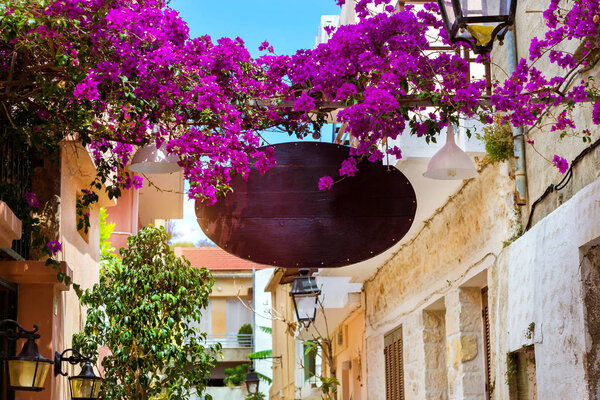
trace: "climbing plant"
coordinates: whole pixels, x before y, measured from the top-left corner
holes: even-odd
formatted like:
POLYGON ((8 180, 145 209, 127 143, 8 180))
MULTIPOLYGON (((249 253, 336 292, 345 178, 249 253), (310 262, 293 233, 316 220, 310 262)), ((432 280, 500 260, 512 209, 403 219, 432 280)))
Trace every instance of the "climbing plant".
MULTIPOLYGON (((233 175, 247 177, 251 167, 263 172, 275 164, 275 155, 261 138, 261 132, 272 128, 301 138, 321 127, 330 111, 340 109, 338 116, 357 141, 339 170, 339 177, 324 177, 318 187, 328 190, 337 178, 354 175, 359 157, 375 161, 389 154, 401 157, 401 149, 388 142, 409 132, 431 142, 446 125, 474 117, 489 124, 498 113, 504 123, 523 128, 525 135, 542 128, 561 136, 574 135, 591 142, 590 126, 577 126, 573 111, 588 103, 593 124, 600 124, 599 88, 594 79, 600 54, 600 4, 595 0, 552 0, 544 15, 547 31, 532 40, 528 59, 521 59, 512 75, 494 84, 490 97, 485 79, 470 79, 469 63, 459 52, 434 50, 432 43, 449 45, 435 2, 396 10, 387 0, 354 0, 359 22, 337 28, 328 27, 330 41, 292 55, 277 55, 268 41, 259 46, 265 55, 252 59, 241 38, 190 37, 188 25, 164 0, 39 0, 5 0, 0 6, 0 124, 2 135, 18 135, 34 147, 56 155, 59 142, 70 137, 89 149, 97 165, 97 176, 90 188, 82 192, 78 204, 81 211, 98 199, 98 191, 106 190, 110 197, 119 197, 123 189, 142 186, 142 179, 125 170, 135 148, 153 143, 176 155, 190 185, 189 196, 212 204, 228 192, 233 175), (556 67, 549 76, 537 67, 542 59, 556 67)), ((550 161, 564 174, 570 165, 558 150, 550 161)), ((80 211, 81 226, 88 227, 87 213, 80 211)))

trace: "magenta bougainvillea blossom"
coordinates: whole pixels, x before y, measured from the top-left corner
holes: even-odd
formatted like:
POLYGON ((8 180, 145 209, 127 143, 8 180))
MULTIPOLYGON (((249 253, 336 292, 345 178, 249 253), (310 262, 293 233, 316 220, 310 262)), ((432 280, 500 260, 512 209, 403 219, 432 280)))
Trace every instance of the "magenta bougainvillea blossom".
POLYGON ((561 174, 565 174, 569 167, 569 165, 566 159, 561 157, 557 155, 554 155, 552 162, 559 171, 561 174))
POLYGON ((47 245, 49 251, 52 256, 56 256, 58 253, 62 251, 62 245, 60 242, 53 240, 52 240, 48 242, 47 245))
POLYGON ((27 190, 26 190, 24 194, 25 199, 28 205, 33 208, 39 208, 39 204, 34 193, 27 190))
MULTIPOLYGON (((339 168, 340 177, 355 175, 360 160, 379 161, 388 153, 401 158, 401 149, 386 144, 404 132, 431 139, 450 123, 456 124, 464 117, 490 122, 493 114, 500 113, 505 123, 526 127, 526 133, 539 127, 544 116, 553 122, 549 130, 562 134, 579 130, 571 114, 577 103, 592 102, 592 122, 600 124, 598 88, 584 73, 597 64, 600 50, 600 5, 597 0, 552 0, 544 15, 548 31, 531 42, 528 58, 521 59, 513 76, 494 85, 490 98, 480 102, 487 89, 485 80, 470 79, 469 64, 458 52, 432 49, 432 39, 449 46, 435 2, 396 10, 387 0, 355 0, 358 23, 328 30, 332 38, 314 49, 298 51, 295 55, 276 55, 267 40, 258 47, 265 55, 252 59, 241 38, 189 37, 189 28, 178 13, 161 0, 50 0, 43 2, 7 0, 0 5, 0 82, 12 82, 0 92, 0 101, 12 107, 0 110, 2 124, 11 127, 11 134, 25 135, 32 145, 49 149, 68 136, 78 138, 93 154, 99 174, 91 191, 108 190, 110 196, 119 196, 121 189, 141 186, 141 179, 128 173, 126 168, 136 147, 155 144, 178 156, 190 186, 189 196, 211 203, 228 192, 231 179, 235 174, 246 177, 253 166, 263 173, 276 163, 273 151, 260 139, 262 130, 274 129, 302 138, 321 127, 329 110, 319 105, 334 102, 340 109, 338 116, 355 140, 350 156, 339 168), (561 72, 549 77, 536 67, 540 58, 547 58, 561 72), (575 53, 560 50, 576 48, 575 53)), ((318 182, 320 189, 331 187, 329 179, 318 182)), ((98 198, 91 193, 84 196, 87 202, 98 198)))
POLYGON ((319 190, 330 190, 334 182, 334 179, 330 176, 324 176, 320 178, 318 184, 319 190))

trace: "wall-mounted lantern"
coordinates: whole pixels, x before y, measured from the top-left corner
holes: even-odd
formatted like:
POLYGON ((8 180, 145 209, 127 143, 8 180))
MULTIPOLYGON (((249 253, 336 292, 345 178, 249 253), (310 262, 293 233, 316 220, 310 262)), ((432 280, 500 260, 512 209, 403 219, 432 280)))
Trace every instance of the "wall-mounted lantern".
POLYGON ((5 357, 8 371, 8 390, 39 391, 44 390, 44 384, 52 363, 52 361, 43 357, 39 353, 36 340, 40 338, 37 325, 33 325, 34 330, 26 330, 16 321, 8 319, 0 321, 0 336, 15 342, 19 339, 27 339, 20 353, 16 356, 5 357))
POLYGON ((461 41, 470 44, 475 54, 487 54, 491 52, 495 38, 502 41, 508 30, 514 23, 517 4, 517 0, 437 0, 446 31, 450 40, 454 43, 461 41))
POLYGON ((259 379, 258 374, 254 371, 253 364, 252 366, 251 364, 250 369, 245 378, 245 382, 248 393, 252 394, 256 394, 258 392, 259 384, 259 379))
POLYGON ((318 303, 318 298, 322 291, 317 286, 315 277, 308 275, 309 271, 308 269, 302 269, 299 271, 300 275, 295 277, 290 295, 292 298, 298 322, 309 324, 315 320, 318 303))
POLYGON ((73 365, 84 363, 81 372, 76 376, 69 377, 69 386, 72 400, 87 400, 98 399, 103 379, 95 375, 93 371, 92 360, 90 357, 84 357, 81 353, 74 349, 66 349, 61 353, 55 352, 54 371, 54 376, 60 375, 67 376, 68 374, 62 371, 62 362, 67 362, 73 365), (71 352, 73 355, 65 357, 66 352, 71 352))

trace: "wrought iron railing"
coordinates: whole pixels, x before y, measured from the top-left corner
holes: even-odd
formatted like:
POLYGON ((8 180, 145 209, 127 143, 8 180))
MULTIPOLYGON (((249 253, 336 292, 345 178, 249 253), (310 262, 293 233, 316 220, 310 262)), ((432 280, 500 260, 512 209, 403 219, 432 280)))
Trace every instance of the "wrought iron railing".
MULTIPOLYGON (((32 179, 32 168, 30 147, 10 135, 0 136, 0 200, 6 203, 15 214, 21 219, 27 211, 24 200, 26 191, 31 191, 32 179)), ((21 239, 13 242, 12 250, 9 254, 13 258, 29 259, 31 238, 30 227, 24 224, 21 239)))
POLYGON ((230 334, 218 335, 208 334, 206 340, 206 344, 213 344, 220 343, 223 348, 253 348, 253 334, 230 334))

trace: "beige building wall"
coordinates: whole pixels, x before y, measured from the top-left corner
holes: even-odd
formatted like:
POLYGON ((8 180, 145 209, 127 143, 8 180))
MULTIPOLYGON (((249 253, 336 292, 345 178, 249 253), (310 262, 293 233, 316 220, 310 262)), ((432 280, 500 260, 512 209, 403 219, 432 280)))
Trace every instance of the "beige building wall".
MULTIPOLYGON (((116 203, 107 199, 104 194, 99 203, 90 208, 90 227, 87 234, 77 230, 76 205, 76 200, 82 189, 88 189, 95 173, 95 169, 87 152, 71 142, 63 143, 61 154, 61 176, 60 199, 61 208, 60 213, 60 240, 64 250, 59 254, 59 258, 65 261, 73 272, 73 281, 81 285, 82 289, 89 288, 99 281, 99 207, 113 207, 116 203)), ((72 335, 81 331, 85 323, 86 313, 85 309, 80 305, 79 299, 73 289, 61 293, 62 298, 54 300, 54 315, 63 315, 62 346, 58 342, 59 352, 71 346, 72 335)), ((54 379, 60 388, 60 395, 56 399, 66 399, 69 395, 66 378, 52 376, 48 379, 54 379)), ((79 367, 67 366, 70 375, 79 373, 79 367)))
POLYGON ((282 356, 281 361, 274 361, 273 366, 273 381, 269 393, 269 399, 274 400, 286 400, 295 398, 295 385, 296 353, 295 348, 296 344, 293 334, 290 334, 290 325, 287 323, 295 321, 293 303, 289 295, 291 288, 291 284, 284 284, 282 285, 278 283, 282 275, 282 271, 278 269, 265 289, 266 292, 271 292, 272 296, 273 319, 272 326, 272 335, 273 343, 272 350, 273 356, 282 356))
POLYGON ((211 318, 211 324, 212 330, 210 333, 216 335, 223 335, 227 334, 227 299, 240 299, 247 302, 251 300, 252 288, 252 275, 246 272, 239 274, 239 277, 234 277, 235 274, 229 274, 225 278, 217 272, 214 273, 215 282, 210 296, 211 318))
POLYGON ((364 346, 364 310, 361 308, 352 313, 335 331, 331 337, 335 362, 336 375, 340 382, 340 386, 338 392, 340 400, 367 400, 366 383, 366 368, 364 346))
MULTIPOLYGON (((89 209, 90 219, 90 228, 87 234, 77 231, 76 211, 76 199, 81 190, 88 188, 96 170, 87 151, 78 144, 71 142, 62 142, 60 152, 60 164, 53 164, 47 159, 33 170, 33 190, 41 206, 39 217, 43 225, 43 233, 53 240, 58 240, 62 245, 62 251, 56 255, 61 264, 60 270, 84 289, 91 287, 99 279, 99 207, 115 205, 104 196, 100 196, 100 202, 89 209)), ((73 334, 80 331, 85 321, 85 310, 79 305, 79 299, 72 288, 58 283, 56 270, 44 265, 45 257, 41 257, 38 251, 32 251, 31 260, 21 261, 3 261, 0 276, 18 285, 17 320, 27 329, 31 329, 33 323, 39 325, 40 338, 38 342, 40 354, 52 360, 55 351, 61 352, 65 349, 71 347, 71 338, 73 334)), ((67 386, 67 377, 56 377, 50 372, 45 383, 45 390, 38 393, 19 391, 15 392, 16 399, 66 399, 70 396, 67 386)), ((79 374, 80 368, 64 364, 64 368, 70 375, 79 374)))

